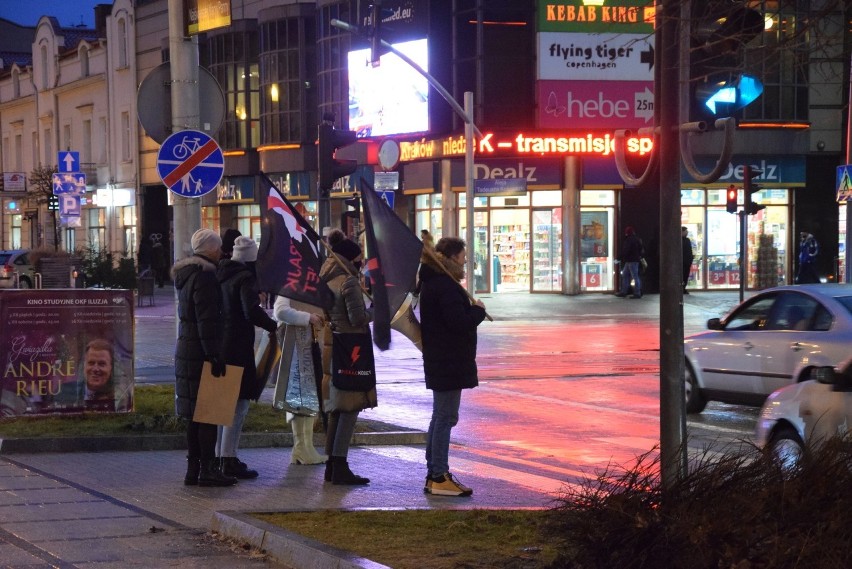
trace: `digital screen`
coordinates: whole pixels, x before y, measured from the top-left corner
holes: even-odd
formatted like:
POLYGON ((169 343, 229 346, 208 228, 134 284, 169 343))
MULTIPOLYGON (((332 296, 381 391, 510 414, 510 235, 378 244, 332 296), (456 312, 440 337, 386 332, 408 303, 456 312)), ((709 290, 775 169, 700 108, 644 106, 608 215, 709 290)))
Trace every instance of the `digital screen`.
MULTIPOLYGON (((373 67, 370 62, 370 49, 351 51, 348 55, 349 89, 349 129, 356 131, 358 138, 428 131, 429 126, 428 105, 428 80, 395 54, 389 53, 382 55, 379 66, 373 67)), ((428 73, 428 48, 426 38, 392 45, 428 73)))

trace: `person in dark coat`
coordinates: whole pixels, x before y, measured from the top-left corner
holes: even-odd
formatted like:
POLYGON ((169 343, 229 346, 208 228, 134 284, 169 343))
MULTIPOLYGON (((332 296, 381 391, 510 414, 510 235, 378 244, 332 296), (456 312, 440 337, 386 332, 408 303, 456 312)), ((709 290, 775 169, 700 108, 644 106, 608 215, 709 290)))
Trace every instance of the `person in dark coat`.
POLYGON ((476 358, 477 340, 477 326, 487 317, 484 305, 479 299, 472 303, 461 283, 466 260, 465 241, 454 237, 442 237, 435 246, 436 257, 426 256, 420 271, 421 282, 420 309, 423 361, 426 386, 433 394, 433 410, 427 436, 426 451, 427 475, 424 491, 431 494, 453 496, 470 496, 474 490, 462 484, 449 471, 448 456, 451 431, 458 421, 462 391, 478 386, 476 358))
POLYGON ((194 233, 191 239, 193 255, 176 263, 171 270, 178 296, 178 333, 175 356, 175 398, 176 414, 187 420, 188 467, 184 481, 185 485, 214 486, 228 486, 236 483, 236 478, 224 476, 221 472, 215 453, 217 426, 193 421, 204 361, 211 362, 212 374, 217 377, 225 374, 225 360, 222 353, 223 332, 222 301, 221 289, 216 278, 216 264, 220 256, 221 239, 216 231, 201 229, 194 233))
POLYGON ((165 247, 160 238, 154 239, 152 235, 151 262, 151 267, 154 273, 154 274, 158 288, 163 288, 168 267, 167 252, 165 247))
POLYGON ((243 367, 240 390, 232 426, 218 428, 217 455, 220 459, 223 474, 241 479, 256 478, 259 474, 237 458, 236 452, 250 401, 259 398, 265 386, 265 380, 257 377, 254 352, 255 326, 263 328, 275 339, 276 323, 261 307, 255 274, 247 265, 257 260, 258 248, 253 239, 240 235, 235 241, 231 259, 221 259, 217 271, 217 278, 222 289, 224 329, 223 352, 226 364, 243 367))
MULTIPOLYGON (((334 295, 334 304, 327 312, 330 329, 342 333, 370 334, 369 323, 372 315, 366 307, 359 279, 359 272, 363 258, 360 246, 344 236, 340 230, 334 230, 329 235, 328 240, 333 252, 325 261, 320 270, 320 279, 327 283, 334 295)), ((326 453, 329 457, 324 478, 336 485, 361 485, 369 483, 369 479, 352 473, 348 464, 348 452, 360 410, 377 406, 377 395, 375 386, 364 391, 337 389, 331 380, 331 375, 324 373, 323 384, 324 409, 328 414, 326 453)), ((322 362, 330 371, 331 346, 326 343, 322 362)))
POLYGON ((641 239, 637 236, 633 227, 629 226, 625 228, 625 238, 622 243, 621 252, 619 258, 622 267, 621 272, 621 285, 620 292, 614 295, 618 297, 627 297, 631 284, 631 280, 633 283, 633 291, 632 298, 641 298, 642 294, 640 274, 639 268, 641 260, 644 255, 644 248, 641 239))
POLYGON ((688 236, 688 228, 683 225, 681 229, 682 243, 682 270, 683 276, 682 278, 683 294, 689 294, 687 287, 694 257, 692 243, 688 236))

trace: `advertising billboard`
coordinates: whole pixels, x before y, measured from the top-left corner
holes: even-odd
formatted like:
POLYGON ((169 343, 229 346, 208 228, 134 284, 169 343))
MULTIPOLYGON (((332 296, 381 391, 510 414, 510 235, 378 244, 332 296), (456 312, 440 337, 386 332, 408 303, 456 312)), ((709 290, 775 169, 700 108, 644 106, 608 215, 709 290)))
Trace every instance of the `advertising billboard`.
POLYGON ((0 339, 0 363, 3 371, 0 377, 0 416, 37 415, 90 412, 130 412, 133 408, 134 372, 134 343, 133 292, 128 290, 60 289, 5 290, 0 296, 0 321, 4 322, 4 331, 0 339))
MULTIPOLYGON (((379 66, 373 67, 370 62, 370 49, 362 49, 349 52, 348 59, 349 91, 349 129, 355 131, 359 138, 423 132, 429 130, 429 81, 394 53, 382 54, 379 66)), ((415 63, 428 73, 428 43, 425 38, 392 45, 415 63)))

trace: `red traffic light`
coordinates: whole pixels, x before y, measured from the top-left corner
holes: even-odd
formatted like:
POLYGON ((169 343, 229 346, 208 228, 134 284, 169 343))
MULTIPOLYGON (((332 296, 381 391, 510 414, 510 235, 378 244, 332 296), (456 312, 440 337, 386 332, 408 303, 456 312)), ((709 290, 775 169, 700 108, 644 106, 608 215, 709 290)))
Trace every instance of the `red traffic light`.
POLYGON ((329 192, 337 179, 351 174, 357 169, 357 160, 339 160, 335 158, 335 150, 356 143, 356 135, 355 131, 339 130, 328 124, 320 124, 318 138, 318 180, 320 190, 329 192))
POLYGON ((727 212, 732 213, 737 213, 737 209, 738 191, 735 185, 730 185, 727 191, 726 198, 726 208, 727 212))

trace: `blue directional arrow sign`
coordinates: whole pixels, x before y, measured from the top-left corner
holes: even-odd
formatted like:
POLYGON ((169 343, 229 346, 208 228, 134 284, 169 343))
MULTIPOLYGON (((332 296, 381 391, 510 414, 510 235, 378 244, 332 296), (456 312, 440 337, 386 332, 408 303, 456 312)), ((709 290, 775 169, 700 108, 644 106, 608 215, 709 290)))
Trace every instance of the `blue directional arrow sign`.
POLYGON ((158 172, 165 185, 173 192, 184 197, 201 197, 218 186, 224 171, 224 157, 221 149, 213 139, 203 132, 191 130, 185 130, 173 134, 164 141, 158 154, 157 166, 158 172))
POLYGON ((58 153, 58 168, 60 173, 72 173, 81 171, 80 164, 79 152, 71 151, 63 151, 58 153))
POLYGON ((53 194, 58 195, 72 193, 80 195, 84 194, 86 190, 86 175, 79 172, 72 172, 70 173, 65 173, 53 174, 53 194))

